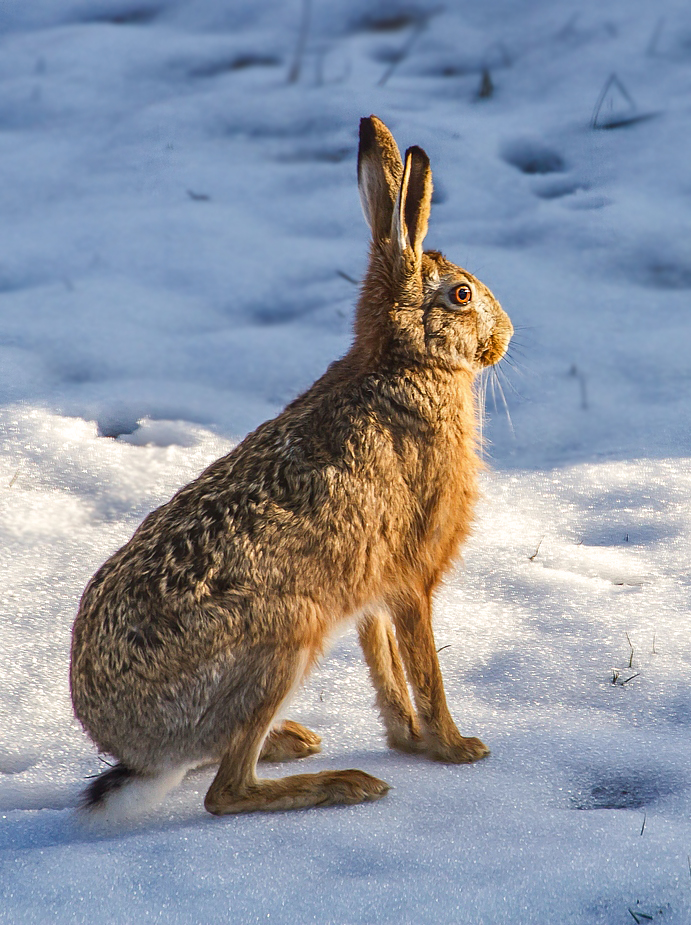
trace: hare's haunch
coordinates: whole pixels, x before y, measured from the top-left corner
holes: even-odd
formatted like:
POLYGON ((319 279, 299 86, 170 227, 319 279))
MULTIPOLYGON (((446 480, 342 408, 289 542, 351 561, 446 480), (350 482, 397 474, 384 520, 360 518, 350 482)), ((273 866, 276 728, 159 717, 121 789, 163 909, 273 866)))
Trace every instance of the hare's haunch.
POLYGON ((390 746, 450 763, 472 762, 489 753, 480 739, 461 737, 448 710, 432 632, 430 597, 469 531, 477 489, 476 404, 472 381, 479 370, 502 359, 512 334, 511 322, 487 288, 470 274, 424 246, 433 186, 428 157, 419 147, 410 148, 402 160, 392 135, 373 115, 361 121, 358 176, 362 205, 372 233, 369 263, 357 308, 353 346, 306 392, 146 518, 129 542, 101 567, 84 591, 72 635, 71 688, 75 714, 98 747, 119 762, 87 787, 83 806, 131 807, 177 783, 190 767, 210 762, 220 764, 204 804, 212 814, 287 809, 379 799, 388 785, 358 769, 264 779, 256 777, 257 760, 299 758, 319 750, 319 737, 301 725, 279 717, 339 624, 355 620, 390 746))

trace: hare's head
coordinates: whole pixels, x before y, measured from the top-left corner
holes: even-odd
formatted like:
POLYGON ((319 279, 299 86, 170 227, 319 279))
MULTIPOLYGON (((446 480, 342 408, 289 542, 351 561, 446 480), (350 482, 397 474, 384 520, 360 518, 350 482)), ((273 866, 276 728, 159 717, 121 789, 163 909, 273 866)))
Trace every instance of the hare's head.
POLYGON ((409 147, 402 161, 397 145, 385 125, 373 115, 361 120, 358 165, 358 183, 363 210, 372 233, 370 263, 356 317, 356 342, 371 361, 380 362, 383 356, 453 369, 464 369, 472 373, 498 362, 506 352, 513 330, 510 320, 488 288, 468 272, 453 264, 437 251, 423 251, 423 242, 427 231, 432 195, 432 176, 427 155, 420 147, 409 147))

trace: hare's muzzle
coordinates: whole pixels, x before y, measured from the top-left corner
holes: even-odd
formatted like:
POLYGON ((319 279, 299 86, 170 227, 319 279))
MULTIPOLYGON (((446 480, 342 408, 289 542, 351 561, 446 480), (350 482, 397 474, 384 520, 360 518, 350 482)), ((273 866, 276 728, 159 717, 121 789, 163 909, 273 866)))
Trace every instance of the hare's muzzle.
POLYGON ((513 327, 508 315, 498 306, 493 330, 484 342, 478 345, 477 362, 482 366, 490 366, 496 364, 505 355, 513 333, 513 327))

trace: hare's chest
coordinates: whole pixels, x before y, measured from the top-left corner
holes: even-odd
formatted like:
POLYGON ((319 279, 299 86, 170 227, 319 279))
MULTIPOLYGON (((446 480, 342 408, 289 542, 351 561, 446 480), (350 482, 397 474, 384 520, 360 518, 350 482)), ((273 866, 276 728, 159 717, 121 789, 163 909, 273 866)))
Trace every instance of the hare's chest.
POLYGON ((444 572, 458 553, 461 545, 470 533, 477 494, 477 482, 475 469, 471 464, 471 460, 467 460, 460 475, 456 473, 445 474, 437 482, 429 498, 425 518, 424 538, 420 548, 421 558, 432 581, 444 572))

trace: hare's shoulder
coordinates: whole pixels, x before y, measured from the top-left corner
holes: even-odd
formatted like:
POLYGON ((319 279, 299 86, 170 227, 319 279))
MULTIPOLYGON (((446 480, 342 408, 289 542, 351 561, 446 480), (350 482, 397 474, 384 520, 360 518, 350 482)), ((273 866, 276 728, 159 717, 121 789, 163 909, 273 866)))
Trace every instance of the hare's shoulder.
POLYGON ((309 391, 294 401, 275 418, 266 422, 249 435, 228 454, 212 463, 196 480, 181 490, 173 501, 210 506, 213 496, 258 503, 283 497, 287 489, 293 495, 306 478, 308 482, 330 484, 337 475, 357 475, 368 461, 387 455, 387 449, 406 440, 416 442, 421 435, 429 436, 430 427, 424 415, 403 389, 376 376, 360 376, 348 379, 334 388, 332 383, 318 381, 309 391))

